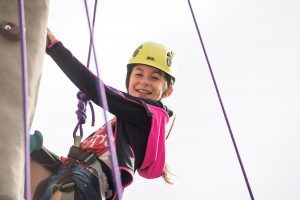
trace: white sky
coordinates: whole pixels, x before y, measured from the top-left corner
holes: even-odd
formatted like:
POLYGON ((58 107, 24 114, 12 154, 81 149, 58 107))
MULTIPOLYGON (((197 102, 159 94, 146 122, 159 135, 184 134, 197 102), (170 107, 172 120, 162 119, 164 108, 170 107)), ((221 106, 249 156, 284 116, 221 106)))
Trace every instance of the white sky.
MULTIPOLYGON (((300 2, 296 0, 193 0, 192 3, 208 54, 244 165, 255 199, 272 200, 300 200, 300 155, 300 126, 299 121, 300 103, 300 62, 299 58, 300 46, 300 12, 300 2)), ((142 179, 136 174, 133 184, 125 189, 124 200, 180 199, 233 200, 250 199, 209 72, 189 9, 187 1, 179 0, 117 0, 113 1, 99 1, 96 24, 95 40, 98 60, 103 79, 107 84, 125 91, 125 79, 126 65, 134 49, 142 42, 151 40, 163 43, 173 48, 176 53, 178 61, 177 81, 174 94, 165 102, 173 107, 177 114, 177 120, 173 133, 167 142, 168 148, 167 160, 175 176, 173 186, 165 185, 161 179, 153 180, 142 179)), ((45 139, 44 144, 59 155, 66 155, 72 141, 72 132, 77 122, 75 112, 77 108, 76 89, 48 56, 46 55, 37 110, 31 132, 36 129, 42 131, 45 139)), ((54 33, 73 53, 77 58, 86 63, 88 51, 89 34, 83 1, 50 0, 49 27, 54 33)), ((91 114, 88 110, 88 120, 84 128, 86 136, 103 123, 102 110, 97 108, 96 127, 90 127, 91 114)), ((91 69, 94 70, 92 62, 91 69)))

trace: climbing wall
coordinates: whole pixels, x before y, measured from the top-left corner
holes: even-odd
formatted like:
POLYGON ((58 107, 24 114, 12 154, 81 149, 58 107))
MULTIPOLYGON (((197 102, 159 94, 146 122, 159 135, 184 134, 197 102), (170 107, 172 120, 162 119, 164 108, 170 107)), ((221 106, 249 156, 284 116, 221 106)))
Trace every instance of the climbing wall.
MULTIPOLYGON (((22 81, 20 51, 20 46, 18 10, 18 0, 1 0, 0 3, 0 64, 0 128, 0 158, 1 162, 0 169, 0 199, 13 200, 23 199, 24 187, 24 137, 22 101, 22 81)), ((46 39, 46 32, 48 16, 48 0, 24 0, 27 50, 28 81, 29 118, 31 123, 34 115, 38 94, 39 84, 41 76, 46 39)))

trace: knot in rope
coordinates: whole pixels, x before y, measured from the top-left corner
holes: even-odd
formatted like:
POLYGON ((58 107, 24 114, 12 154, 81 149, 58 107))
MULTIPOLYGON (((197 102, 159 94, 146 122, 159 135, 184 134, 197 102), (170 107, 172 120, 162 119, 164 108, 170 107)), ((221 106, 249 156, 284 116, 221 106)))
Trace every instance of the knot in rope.
POLYGON ((86 107, 88 103, 91 109, 92 119, 92 126, 94 126, 95 120, 95 116, 93 106, 89 98, 81 91, 79 91, 76 96, 77 96, 78 100, 77 108, 78 106, 78 108, 75 113, 76 113, 78 121, 77 125, 76 125, 74 130, 73 133, 73 137, 75 138, 78 127, 80 130, 80 134, 81 138, 83 136, 83 132, 82 125, 85 124, 87 116, 86 113, 86 107))

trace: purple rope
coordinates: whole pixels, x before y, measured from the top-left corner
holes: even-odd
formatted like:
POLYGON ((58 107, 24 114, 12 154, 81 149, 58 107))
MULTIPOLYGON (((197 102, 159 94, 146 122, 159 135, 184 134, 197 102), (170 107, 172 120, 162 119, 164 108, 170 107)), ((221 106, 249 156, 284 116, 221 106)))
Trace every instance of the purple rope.
MULTIPOLYGON (((78 109, 75 113, 77 114, 78 122, 75 127, 73 133, 74 140, 75 138, 77 130, 80 129, 80 133, 81 139, 83 136, 83 130, 82 126, 85 122, 86 116, 85 111, 86 113, 85 107, 88 102, 92 112, 92 126, 94 126, 95 120, 94 111, 93 106, 89 98, 85 95, 84 100, 84 105, 82 105, 83 103, 78 96, 80 95, 84 95, 84 93, 80 91, 77 93, 77 97, 79 100, 78 105, 78 109)), ((89 68, 91 53, 92 46, 91 43, 91 37, 90 39, 89 49, 88 53, 87 64, 87 68, 89 68)), ((94 32, 94 27, 96 15, 97 0, 94 6, 93 25, 93 30, 94 32)))
MULTIPOLYGON (((99 95, 99 102, 102 102, 103 106, 103 113, 105 121, 107 125, 106 127, 107 131, 106 132, 108 137, 108 141, 111 154, 112 170, 114 178, 115 188, 118 200, 121 200, 122 196, 122 187, 120 175, 120 172, 118 168, 118 161, 116 151, 112 129, 111 124, 107 123, 108 122, 108 118, 106 112, 108 109, 107 99, 106 97, 105 88, 100 76, 96 53, 93 36, 94 30, 95 29, 91 27, 91 25, 88 8, 86 0, 84 0, 86 12, 88 23, 90 34, 90 38, 91 44, 90 42, 93 51, 95 64, 97 73, 99 80, 97 87, 99 95)), ((97 4, 98 3, 95 3, 95 8, 97 4)), ((95 13, 96 9, 94 9, 95 13)))
POLYGON ((82 124, 85 124, 87 116, 86 115, 86 108, 87 104, 90 106, 92 115, 92 126, 94 126, 95 121, 95 117, 94 110, 92 104, 87 96, 81 91, 80 90, 77 94, 77 96, 78 100, 79 100, 77 105, 78 109, 76 112, 77 116, 78 122, 73 132, 73 137, 75 138, 78 127, 80 130, 80 134, 81 138, 83 137, 83 133, 82 124))
POLYGON ((31 197, 31 193, 30 195, 31 190, 30 175, 30 141, 29 130, 28 109, 28 78, 27 61, 26 42, 25 27, 24 6, 24 2, 23 0, 19 0, 18 3, 20 30, 21 28, 21 40, 20 45, 21 51, 22 73, 22 81, 23 103, 23 114, 24 132, 25 160, 25 192, 24 196, 26 200, 29 200, 31 197))
POLYGON ((217 93, 218 97, 226 122, 231 138, 235 149, 243 175, 248 189, 249 194, 252 200, 254 200, 254 198, 249 182, 243 165, 242 160, 239 153, 237 145, 235 141, 233 133, 227 116, 224 106, 222 102, 221 96, 214 76, 206 50, 199 30, 195 16, 191 5, 190 0, 188 0, 189 7, 197 30, 198 36, 200 40, 203 51, 205 55, 205 56, 210 72, 214 85, 215 89, 217 93))
POLYGON ((89 49, 87 63, 87 67, 89 67, 91 54, 92 46, 92 36, 94 33, 94 28, 96 16, 97 5, 98 1, 96 0, 94 5, 93 18, 92 31, 92 35, 90 35, 90 40, 89 49))

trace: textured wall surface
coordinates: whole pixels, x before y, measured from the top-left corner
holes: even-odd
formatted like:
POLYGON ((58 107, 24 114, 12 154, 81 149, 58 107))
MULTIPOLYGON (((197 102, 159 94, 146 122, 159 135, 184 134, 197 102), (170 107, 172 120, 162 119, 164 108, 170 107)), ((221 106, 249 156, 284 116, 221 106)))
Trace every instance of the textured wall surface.
MULTIPOLYGON (((0 0, 0 21, 1 25, 0 44, 0 135, 0 158, 1 162, 0 169, 0 199, 9 199, 16 200, 23 199, 24 177, 24 152, 23 148, 24 144, 23 134, 22 99, 22 82, 20 52, 20 41, 17 36, 18 28, 12 25, 19 26, 18 13, 18 1, 14 0, 0 0)), ((39 84, 41 76, 46 41, 46 32, 48 16, 48 10, 49 4, 48 0, 25 0, 24 4, 25 8, 25 17, 27 50, 29 110, 30 124, 32 121, 35 110, 38 94, 39 84)))

